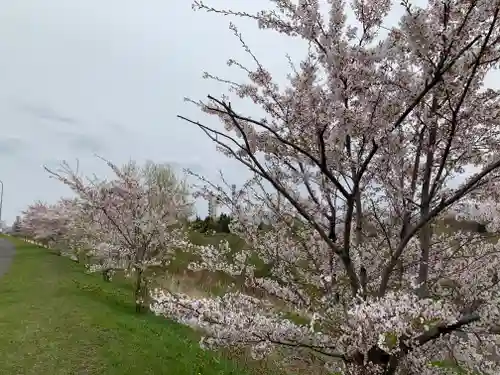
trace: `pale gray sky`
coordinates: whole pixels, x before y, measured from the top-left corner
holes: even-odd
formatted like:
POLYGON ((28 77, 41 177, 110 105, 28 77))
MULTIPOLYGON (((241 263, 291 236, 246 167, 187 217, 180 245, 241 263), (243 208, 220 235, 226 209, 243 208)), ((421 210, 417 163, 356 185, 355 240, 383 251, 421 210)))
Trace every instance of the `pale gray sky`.
MULTIPOLYGON (((200 78, 204 70, 223 74, 227 71, 226 60, 235 55, 244 56, 228 27, 229 19, 192 11, 190 0, 44 0, 0 1, 0 178, 5 184, 3 218, 11 222, 19 212, 36 199, 51 201, 69 193, 65 187, 47 177, 41 165, 55 166, 62 160, 72 161, 79 157, 83 171, 103 173, 107 170, 92 154, 97 153, 117 163, 125 162, 129 159, 173 162, 180 167, 190 167, 211 176, 218 168, 233 169, 200 130, 176 118, 177 113, 197 118, 198 110, 183 102, 183 97, 201 98, 209 93, 217 95, 223 92, 221 87, 200 78)), ((265 40, 255 43, 261 36, 258 30, 254 29, 248 39, 261 49, 270 51, 274 46, 265 40)), ((252 5, 258 8, 267 0, 253 0, 252 5)), ((284 53, 277 57, 285 64, 284 53)), ((215 1, 221 5, 232 1, 215 1)))
MULTIPOLYGON (((29 204, 35 200, 54 201, 70 192, 59 183, 49 178, 41 166, 55 166, 62 160, 74 161, 77 157, 84 172, 107 173, 107 168, 92 155, 96 153, 119 164, 132 159, 174 163, 179 168, 190 167, 208 176, 216 176, 217 169, 222 169, 236 181, 242 176, 241 169, 216 152, 214 146, 199 129, 176 118, 177 113, 197 119, 204 119, 195 108, 182 100, 186 96, 196 99, 203 98, 208 94, 220 95, 226 88, 200 78, 204 70, 231 78, 235 77, 226 64, 228 58, 249 61, 228 27, 230 18, 191 10, 191 0, 0 0, 0 178, 5 184, 3 218, 10 222, 29 204)), ((263 64, 283 80, 288 69, 285 52, 296 58, 302 57, 303 45, 273 33, 259 30, 252 22, 236 21, 246 40, 263 64)), ((268 0, 210 0, 211 4, 251 11, 267 8, 268 0)))

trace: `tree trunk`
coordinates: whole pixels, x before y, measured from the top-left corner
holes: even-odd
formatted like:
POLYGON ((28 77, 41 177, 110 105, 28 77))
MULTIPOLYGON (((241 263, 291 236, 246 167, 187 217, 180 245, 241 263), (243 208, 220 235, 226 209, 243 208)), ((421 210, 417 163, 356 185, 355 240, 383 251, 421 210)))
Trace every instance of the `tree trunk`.
POLYGON ((102 274, 103 278, 104 281, 109 282, 111 281, 110 269, 107 269, 103 270, 102 274))
POLYGON ((136 275, 136 282, 134 295, 135 299, 135 309, 136 313, 140 313, 142 312, 143 304, 143 284, 142 279, 143 271, 142 269, 138 269, 136 275))
POLYGON ((358 352, 351 359, 353 363, 357 365, 356 374, 363 375, 394 375, 398 367, 399 362, 398 358, 388 354, 383 350, 377 347, 378 346, 373 346, 366 354, 366 356, 358 352), (379 366, 381 365, 380 372, 373 372, 371 366, 367 367, 366 362, 370 362, 379 366))
MULTIPOLYGON (((434 163, 434 149, 436 142, 437 126, 437 122, 434 121, 429 131, 426 155, 426 161, 422 180, 420 214, 421 220, 427 217, 430 213, 432 196, 431 187, 432 170, 434 163)), ((431 246, 432 228, 430 222, 427 222, 421 229, 419 234, 420 244, 420 256, 419 265, 418 282, 420 285, 417 291, 419 297, 423 298, 428 296, 428 289, 427 282, 429 270, 429 261, 431 246)), ((435 111, 437 104, 436 98, 433 98, 432 107, 431 111, 435 111)))

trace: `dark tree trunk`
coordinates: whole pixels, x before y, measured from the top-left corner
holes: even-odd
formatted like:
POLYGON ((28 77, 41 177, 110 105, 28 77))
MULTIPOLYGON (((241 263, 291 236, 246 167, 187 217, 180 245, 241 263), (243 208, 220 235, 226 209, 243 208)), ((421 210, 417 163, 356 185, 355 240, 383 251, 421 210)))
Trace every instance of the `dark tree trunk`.
POLYGON ((142 279, 143 271, 141 270, 137 270, 136 277, 135 290, 134 294, 135 300, 135 309, 136 313, 140 313, 142 312, 143 304, 143 284, 142 279))
POLYGON ((103 279, 104 281, 109 282, 111 281, 111 270, 109 269, 105 269, 105 271, 104 269, 102 273, 103 279))
POLYGON ((363 375, 374 375, 373 369, 368 369, 365 364, 365 361, 370 362, 381 367, 379 372, 376 373, 376 375, 394 375, 398 367, 399 362, 398 358, 394 356, 389 354, 376 346, 374 346, 366 353, 366 357, 362 353, 358 352, 351 358, 352 363, 358 365, 356 374, 363 375))

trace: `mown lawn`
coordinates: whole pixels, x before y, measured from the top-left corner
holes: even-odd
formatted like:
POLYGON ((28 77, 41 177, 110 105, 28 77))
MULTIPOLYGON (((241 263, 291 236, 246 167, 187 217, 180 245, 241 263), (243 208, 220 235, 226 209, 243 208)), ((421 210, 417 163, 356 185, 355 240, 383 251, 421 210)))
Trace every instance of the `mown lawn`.
POLYGON ((187 328, 148 314, 134 315, 130 287, 124 283, 105 283, 99 276, 85 274, 82 266, 42 248, 16 240, 11 240, 16 244, 17 253, 9 272, 0 279, 0 374, 18 375, 45 375, 108 374, 113 375, 140 374, 205 375, 248 374, 243 369, 213 353, 200 350, 195 334, 187 328))

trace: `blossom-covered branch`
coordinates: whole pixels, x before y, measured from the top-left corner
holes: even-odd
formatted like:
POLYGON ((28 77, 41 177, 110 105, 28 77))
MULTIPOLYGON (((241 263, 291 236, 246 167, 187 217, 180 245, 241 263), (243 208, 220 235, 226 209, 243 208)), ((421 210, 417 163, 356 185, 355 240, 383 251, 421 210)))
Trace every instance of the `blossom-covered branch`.
MULTIPOLYGON (((498 337, 490 332, 499 319, 498 245, 488 237, 444 228, 443 220, 469 206, 490 198, 492 208, 499 205, 497 193, 500 179, 500 91, 485 86, 486 78, 500 63, 500 2, 486 0, 429 2, 424 8, 405 2, 401 3, 403 14, 396 25, 385 25, 394 2, 388 0, 351 2, 306 0, 272 0, 273 9, 254 13, 215 8, 196 0, 193 8, 256 21, 261 29, 268 29, 307 42, 309 51, 298 67, 292 63, 287 85, 279 86, 272 72, 264 67, 233 23, 229 27, 255 65, 250 67, 231 58, 227 63, 246 74, 249 81, 240 83, 205 73, 205 77, 228 85, 230 94, 201 101, 187 99, 207 114, 219 118, 224 129, 179 116, 200 128, 228 158, 235 159, 255 175, 235 194, 226 193, 223 186, 209 182, 199 192, 205 196, 214 195, 229 208, 235 221, 230 229, 246 240, 247 248, 234 255, 226 246, 199 249, 200 260, 191 268, 216 270, 243 277, 249 286, 265 290, 269 299, 279 300, 291 310, 310 317, 312 330, 283 319, 275 308, 249 302, 249 297, 239 294, 212 301, 199 301, 183 296, 178 300, 170 294, 155 293, 154 311, 204 328, 210 346, 247 344, 263 354, 281 343, 309 346, 325 352, 332 348, 331 367, 346 374, 439 374, 429 363, 451 357, 463 368, 490 374, 498 373, 498 337), (261 118, 242 113, 230 100, 230 95, 254 103, 262 114, 261 118), (465 168, 473 165, 480 171, 454 189, 450 181, 465 174, 465 168), (251 260, 257 258, 269 267, 268 275, 258 275, 251 260), (357 27, 347 22, 349 11, 356 17, 357 27), (268 222, 267 230, 258 229, 260 220, 268 222)), ((480 213, 491 231, 498 229, 497 208, 480 213)))

